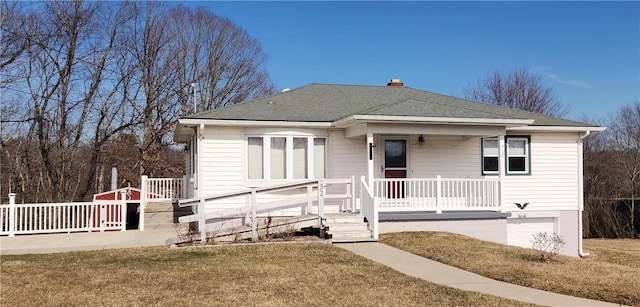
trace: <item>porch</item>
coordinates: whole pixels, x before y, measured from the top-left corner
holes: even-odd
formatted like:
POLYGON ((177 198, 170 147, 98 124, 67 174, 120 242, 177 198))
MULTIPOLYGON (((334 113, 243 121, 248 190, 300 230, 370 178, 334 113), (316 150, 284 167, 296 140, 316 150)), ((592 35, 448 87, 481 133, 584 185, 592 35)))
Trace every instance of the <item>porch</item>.
POLYGON ((443 178, 439 175, 434 178, 373 178, 373 196, 376 201, 379 212, 410 212, 430 211, 438 213, 445 211, 501 211, 499 187, 500 181, 496 178, 465 179, 459 178, 443 178))

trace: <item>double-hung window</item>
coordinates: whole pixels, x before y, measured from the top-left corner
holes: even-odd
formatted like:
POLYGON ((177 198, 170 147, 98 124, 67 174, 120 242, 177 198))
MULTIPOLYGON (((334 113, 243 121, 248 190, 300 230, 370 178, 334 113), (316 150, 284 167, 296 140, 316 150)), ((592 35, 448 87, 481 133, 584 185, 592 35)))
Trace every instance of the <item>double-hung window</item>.
POLYGON ((506 168, 507 174, 529 174, 530 172, 529 167, 530 163, 529 144, 529 137, 513 136, 505 136, 506 147, 507 169, 506 168))
MULTIPOLYGON (((506 174, 530 174, 530 136, 505 136, 505 143, 506 147, 505 152, 506 174)), ((494 175, 498 174, 499 153, 499 142, 498 138, 484 138, 482 141, 482 175, 494 175)))
POLYGON ((325 178, 325 137, 280 135, 269 135, 267 136, 251 136, 247 137, 247 180, 260 180, 264 179, 277 180, 294 179, 325 178))
POLYGON ((499 149, 498 138, 487 138, 482 140, 482 153, 483 151, 482 163, 483 175, 491 174, 498 174, 498 161, 499 157, 498 152, 499 149))

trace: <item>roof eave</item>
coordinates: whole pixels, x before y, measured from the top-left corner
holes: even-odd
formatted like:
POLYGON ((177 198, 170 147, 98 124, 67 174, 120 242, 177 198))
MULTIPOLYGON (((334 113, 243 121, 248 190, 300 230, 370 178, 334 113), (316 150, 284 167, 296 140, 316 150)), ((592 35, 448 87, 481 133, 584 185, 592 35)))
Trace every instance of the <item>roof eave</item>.
POLYGON ((352 115, 334 122, 333 125, 337 128, 347 128, 362 123, 412 123, 435 124, 477 125, 496 126, 517 127, 530 125, 535 121, 532 119, 506 119, 484 118, 467 118, 445 117, 428 117, 406 116, 371 115, 370 115, 352 115))
POLYGON ((515 132, 588 132, 586 131, 593 132, 601 132, 606 130, 606 127, 592 126, 521 126, 519 127, 508 127, 506 131, 515 132))
POLYGON ((181 118, 183 119, 179 119, 179 124, 185 126, 193 126, 201 124, 204 124, 208 126, 230 126, 253 127, 294 127, 317 128, 328 128, 332 127, 332 122, 312 122, 290 121, 272 121, 250 120, 234 120, 212 119, 181 118))

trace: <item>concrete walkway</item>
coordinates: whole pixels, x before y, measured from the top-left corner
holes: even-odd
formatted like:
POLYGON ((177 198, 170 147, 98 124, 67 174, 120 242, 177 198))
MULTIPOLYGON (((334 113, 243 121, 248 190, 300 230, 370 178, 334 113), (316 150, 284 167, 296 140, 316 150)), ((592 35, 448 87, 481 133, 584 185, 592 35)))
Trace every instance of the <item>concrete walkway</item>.
POLYGON ((548 306, 620 306, 615 304, 558 294, 511 284, 494 280, 431 260, 416 255, 381 243, 350 243, 348 244, 335 244, 337 246, 394 269, 404 274, 419 278, 434 283, 464 290, 473 291, 529 303, 548 306))
POLYGON ((165 240, 176 236, 175 230, 171 229, 160 229, 156 230, 147 230, 143 231, 135 230, 120 232, 84 233, 56 234, 38 235, 22 235, 11 237, 0 237, 0 255, 21 254, 48 253, 53 253, 75 251, 98 250, 116 248, 125 248, 151 246, 160 246, 165 244, 165 240))

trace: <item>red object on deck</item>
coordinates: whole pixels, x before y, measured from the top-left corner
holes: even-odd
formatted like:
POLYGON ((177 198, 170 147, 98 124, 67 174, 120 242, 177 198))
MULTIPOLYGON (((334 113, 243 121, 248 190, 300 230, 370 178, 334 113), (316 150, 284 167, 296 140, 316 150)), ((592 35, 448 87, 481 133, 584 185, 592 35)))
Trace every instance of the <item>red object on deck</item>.
POLYGON ((94 194, 94 200, 121 200, 120 195, 121 195, 121 191, 125 191, 127 196, 126 201, 140 201, 141 191, 142 190, 130 187, 119 189, 110 191, 97 194, 94 194))
POLYGON ((142 190, 130 187, 110 191, 96 194, 95 193, 93 198, 94 202, 98 200, 103 201, 115 201, 112 203, 103 204, 95 203, 92 207, 92 227, 99 228, 101 224, 101 206, 105 205, 105 223, 109 225, 114 223, 119 224, 121 223, 120 218, 122 215, 121 210, 127 210, 127 208, 122 208, 122 206, 115 206, 116 202, 121 200, 122 191, 124 191, 126 196, 126 202, 140 202, 141 191, 142 190))

